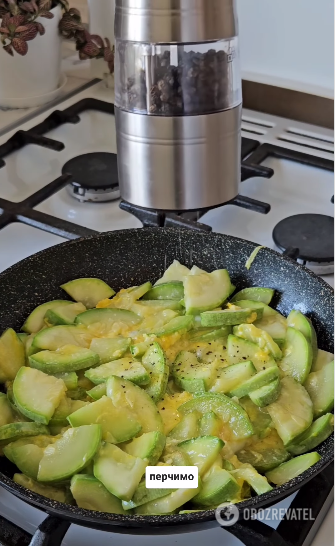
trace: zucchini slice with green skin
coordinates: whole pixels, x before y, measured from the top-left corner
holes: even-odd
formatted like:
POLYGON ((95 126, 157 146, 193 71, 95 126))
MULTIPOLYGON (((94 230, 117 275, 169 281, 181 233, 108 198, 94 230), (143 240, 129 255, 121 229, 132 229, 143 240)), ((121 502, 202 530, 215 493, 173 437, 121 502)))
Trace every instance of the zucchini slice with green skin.
POLYGON ((232 475, 226 470, 216 467, 203 478, 201 491, 192 499, 192 504, 205 507, 217 506, 224 502, 232 501, 237 498, 240 492, 240 486, 232 475))
POLYGON ((261 371, 267 368, 276 366, 276 362, 268 353, 264 351, 256 344, 233 335, 229 335, 227 342, 228 358, 231 365, 241 363, 242 360, 251 361, 255 367, 257 371, 261 371))
POLYGON ((220 370, 219 374, 213 386, 210 390, 210 392, 217 393, 221 393, 226 394, 233 390, 242 384, 256 374, 257 370, 256 369, 251 361, 247 361, 228 366, 220 370))
POLYGON ((90 347, 92 336, 90 336, 89 332, 85 327, 69 325, 71 326, 56 326, 42 330, 42 331, 35 335, 32 344, 32 349, 39 351, 46 350, 54 351, 67 345, 75 345, 86 348, 90 347))
POLYGON ((224 269, 211 272, 210 273, 194 271, 192 270, 190 275, 184 278, 184 299, 187 315, 195 315, 218 308, 226 301, 229 296, 231 288, 231 283, 228 271, 224 269))
POLYGON ((256 390, 249 393, 250 399, 259 407, 265 407, 274 402, 278 399, 280 392, 281 388, 281 384, 279 378, 270 383, 256 390))
POLYGON ((25 350, 24 346, 13 329, 9 329, 4 332, 0 338, 0 383, 4 383, 7 381, 12 381, 21 367, 25 365, 25 350))
POLYGON ((169 309, 170 310, 179 311, 183 311, 183 306, 179 300, 142 300, 137 302, 132 306, 131 310, 140 316, 145 317, 156 313, 160 311, 169 309))
POLYGON ((230 472, 236 479, 242 479, 246 481, 250 486, 257 494, 257 495, 261 495, 270 491, 273 489, 269 483, 267 478, 258 473, 252 466, 248 464, 244 464, 237 469, 230 472))
POLYGON ((71 298, 77 302, 84 304, 87 309, 95 308, 99 301, 109 298, 115 295, 115 291, 102 280, 95 278, 80 278, 61 285, 61 287, 71 298))
POLYGON ((44 453, 44 449, 36 445, 32 444, 27 444, 22 446, 16 447, 11 447, 11 443, 9 446, 4 447, 4 454, 9 458, 7 454, 10 449, 10 454, 11 460, 23 474, 35 480, 37 479, 39 464, 42 458, 44 453))
POLYGON ((165 447, 166 437, 160 432, 150 432, 146 433, 139 437, 134 439, 129 443, 123 446, 123 450, 130 455, 137 458, 146 459, 149 463, 149 465, 153 466, 157 463, 161 456, 165 447))
POLYGON ((237 387, 232 390, 229 394, 233 397, 241 398, 247 395, 253 391, 260 388, 265 386, 279 378, 279 368, 276 366, 269 368, 259 372, 243 383, 237 387))
POLYGON ((106 396, 107 392, 107 388, 106 383, 102 383, 98 385, 87 391, 87 395, 94 400, 99 400, 104 396, 106 396))
POLYGON ((264 473, 277 467, 281 464, 285 462, 290 458, 290 454, 283 444, 280 438, 275 430, 272 430, 269 435, 262 439, 257 439, 254 441, 247 447, 239 451, 237 455, 239 461, 244 464, 250 464, 259 472, 264 473))
POLYGON ((124 510, 128 511, 134 508, 138 507, 166 496, 176 490, 170 489, 147 489, 144 481, 139 484, 131 500, 129 501, 122 501, 122 505, 124 510))
POLYGON ((310 372, 313 359, 313 355, 311 345, 300 331, 292 328, 288 328, 287 331, 285 344, 283 348, 283 357, 279 364, 282 371, 286 376, 290 376, 297 380, 299 383, 304 384, 310 372))
POLYGON ((199 362, 195 354, 187 351, 181 351, 178 355, 173 365, 172 372, 172 376, 175 382, 180 388, 189 392, 203 392, 210 389, 215 379, 217 371, 215 363, 207 364, 208 363, 199 362))
POLYGON ((187 454, 191 461, 192 465, 197 466, 199 470, 199 475, 202 476, 209 470, 214 463, 223 447, 224 447, 224 442, 219 438, 212 436, 204 436, 181 442, 183 443, 178 444, 178 450, 179 450, 187 454))
POLYGON ((7 425, 14 422, 16 420, 16 416, 8 399, 6 394, 2 393, 0 393, 0 427, 7 425))
POLYGON ((250 287, 242 290, 236 294, 234 296, 231 300, 231 302, 238 302, 242 300, 249 300, 261 302, 267 305, 269 305, 274 295, 274 290, 269 288, 257 287, 250 287))
POLYGON ((271 418, 267 411, 267 409, 263 409, 254 404, 249 397, 245 397, 241 399, 240 398, 239 402, 247 414, 253 427, 254 433, 256 435, 260 438, 264 438, 270 433, 273 426, 271 418))
POLYGON ((178 281, 169 282, 160 284, 156 286, 146 293, 143 297, 143 301, 150 300, 176 300, 181 301, 184 297, 184 287, 182 282, 178 281))
POLYGON ((199 420, 201 415, 198 411, 194 411, 184 416, 181 420, 170 432, 167 439, 167 444, 175 443, 179 443, 199 436, 199 420))
POLYGON ((107 324, 115 322, 122 322, 128 324, 137 324, 142 318, 131 311, 115 308, 101 308, 99 309, 92 309, 81 314, 76 317, 75 323, 80 325, 89 326, 96 323, 100 323, 107 324))
POLYGON ((91 475, 87 474, 77 474, 72 477, 70 489, 78 507, 83 509, 115 514, 126 514, 126 513, 122 506, 122 502, 108 491, 101 482, 91 475))
POLYGON ((72 427, 80 427, 84 425, 96 424, 101 426, 103 439, 111 443, 116 444, 129 441, 141 431, 141 425, 131 411, 127 409, 116 408, 110 398, 103 396, 101 399, 77 410, 68 416, 68 421, 72 427))
POLYGON ((30 366, 47 374, 61 373, 66 372, 73 372, 89 368, 98 364, 99 364, 99 356, 90 350, 74 345, 67 345, 55 351, 42 351, 28 358, 30 366))
POLYGON ((157 403, 165 394, 169 376, 169 367, 167 364, 164 352, 158 343, 154 342, 145 353, 142 359, 142 364, 147 372, 149 379, 149 384, 144 389, 147 394, 157 403))
POLYGON ((127 501, 131 500, 141 480, 148 462, 140 458, 131 456, 114 445, 105 443, 101 447, 96 456, 94 462, 94 476, 106 487, 109 492, 118 498, 127 501))
MULTIPOLYGON (((200 420, 199 425, 199 436, 215 436, 219 437, 222 430, 222 420, 213 412, 208 412, 203 415, 200 420)), ((185 415, 184 419, 187 417, 185 415)))
POLYGON ((119 360, 115 360, 102 365, 96 368, 93 368, 85 372, 85 376, 93 383, 96 385, 106 382, 109 377, 116 376, 124 378, 140 386, 147 385, 150 381, 150 377, 144 366, 140 362, 126 357, 119 360))
POLYGON ((5 445, 9 443, 13 442, 21 438, 26 437, 41 435, 48 435, 50 430, 44 425, 39 423, 31 422, 16 422, 10 424, 4 425, 0 427, 0 445, 5 445))
POLYGON ((286 377, 281 380, 281 391, 277 401, 266 407, 267 411, 271 417, 275 427, 285 446, 293 442, 293 440, 308 429, 312 423, 313 419, 313 405, 306 389, 291 377, 286 377))
POLYGON ((282 357, 282 352, 277 344, 267 332, 258 328, 253 324, 241 324, 238 326, 234 327, 234 335, 245 339, 254 343, 258 344, 261 349, 267 352, 273 356, 276 360, 280 360, 282 357))
POLYGON ((45 482, 58 482, 67 480, 87 466, 93 458, 98 450, 101 442, 101 429, 100 425, 89 425, 67 430, 60 439, 45 449, 44 454, 40 462, 38 474, 38 481, 45 482))
POLYGON ((165 272, 162 278, 158 280, 155 284, 155 286, 169 282, 178 281, 183 282, 185 276, 188 276, 190 273, 190 269, 183 265, 177 260, 174 261, 165 272))
POLYGON ((317 463, 322 457, 316 452, 312 452, 296 457, 289 461, 282 464, 278 467, 276 469, 272 470, 266 474, 267 479, 272 483, 278 486, 283 484, 295 478, 304 472, 309 468, 317 463))
POLYGON ((77 388, 78 386, 78 375, 74 372, 60 372, 62 373, 57 373, 53 374, 56 378, 61 379, 64 381, 65 385, 68 390, 73 390, 77 388))
POLYGON ((255 322, 255 326, 266 331, 278 344, 278 340, 285 339, 286 335, 287 325, 287 319, 278 312, 272 308, 265 304, 261 302, 257 302, 249 300, 242 300, 238 302, 238 306, 244 309, 249 308, 254 310, 259 309, 263 309, 263 317, 255 322))
MULTIPOLYGON (((175 512, 179 508, 191 500, 200 492, 201 488, 201 482, 199 479, 199 487, 196 489, 178 489, 171 493, 161 498, 147 503, 135 508, 135 513, 139 515, 168 515, 175 512)), ((168 491, 167 489, 164 491, 168 491)))
POLYGON ((193 330, 189 332, 190 341, 199 341, 208 342, 227 339, 228 335, 232 333, 232 328, 229 326, 225 326, 219 329, 207 328, 198 328, 193 330))
POLYGON ((317 419, 308 430, 299 437, 295 439, 292 445, 287 446, 288 451, 294 455, 298 455, 303 454, 314 449, 329 437, 333 433, 334 429, 334 416, 329 413, 317 419))
POLYGON ((320 370, 327 364, 331 362, 334 362, 334 354, 320 349, 319 348, 316 361, 313 363, 312 367, 311 372, 315 372, 320 370))
POLYGON ((209 311, 201 313, 201 322, 202 326, 206 327, 225 326, 230 326, 237 325, 243 323, 250 323, 254 322, 258 319, 259 315, 259 310, 245 309, 223 309, 225 310, 209 311))
POLYGON ((21 413, 33 421, 44 424, 48 424, 66 391, 66 387, 63 381, 33 368, 22 367, 19 371, 14 381, 13 387, 13 391, 15 403, 21 413))
POLYGON ((76 411, 83 407, 88 405, 89 403, 84 401, 78 400, 73 400, 67 397, 64 397, 55 411, 49 423, 49 426, 54 427, 60 426, 63 427, 69 426, 68 425, 67 417, 76 411))
POLYGON ((198 396, 178 408, 179 412, 185 415, 195 410, 203 414, 213 411, 218 416, 234 431, 234 437, 236 440, 250 437, 254 432, 252 425, 245 410, 237 403, 223 394, 218 394, 206 393, 206 394, 198 396))
POLYGON ((144 355, 151 345, 152 345, 153 341, 152 339, 148 338, 148 340, 130 346, 130 351, 131 355, 135 358, 140 358, 144 355))
POLYGON ((314 418, 319 417, 333 410, 334 406, 334 361, 327 364, 320 370, 309 375, 305 384, 305 387, 311 398, 313 405, 313 410, 314 418))
POLYGON ((112 400, 114 404, 117 408, 131 410, 136 418, 140 423, 142 427, 142 433, 154 431, 163 432, 163 423, 159 412, 151 397, 141 388, 129 381, 112 375, 107 381, 107 394, 112 400))
POLYGON ((114 297, 113 299, 109 300, 108 299, 101 302, 96 306, 99 308, 115 308, 127 310, 131 310, 131 309, 137 301, 149 291, 152 287, 151 283, 148 282, 140 286, 135 286, 125 289, 120 290, 114 297))
POLYGON ((53 301, 47 302, 39 306, 33 310, 26 320, 21 329, 24 332, 31 334, 39 332, 45 325, 44 319, 46 314, 48 310, 59 308, 60 306, 64 307, 73 303, 67 300, 55 300, 53 301))
POLYGON ((174 318, 166 324, 160 329, 153 332, 157 337, 161 337, 165 336, 170 335, 177 332, 186 332, 192 328, 194 324, 194 320, 193 316, 180 316, 174 318))
POLYGON ((23 474, 16 473, 13 478, 13 481, 19 485, 33 492, 50 499, 56 501, 70 504, 71 502, 70 496, 64 487, 55 487, 48 485, 42 484, 28 477, 23 474))
POLYGON ((188 455, 187 454, 176 449, 171 453, 170 453, 164 457, 164 463, 168 466, 191 466, 191 461, 188 455))
POLYGON ((26 346, 26 344, 29 337, 29 334, 25 333, 17 333, 17 336, 24 346, 25 348, 26 346))
POLYGON ((86 307, 81 303, 70 303, 70 305, 61 305, 53 309, 48 310, 45 315, 45 321, 50 325, 70 325, 74 324, 76 316, 86 311, 86 307))
POLYGON ((310 319, 297 310, 292 310, 287 319, 287 323, 289 327, 300 331, 305 337, 310 344, 312 348, 313 356, 313 362, 315 362, 317 357, 318 350, 317 337, 314 327, 310 319))
POLYGON ((6 445, 3 449, 6 456, 10 461, 14 463, 14 459, 12 456, 12 451, 25 446, 30 445, 34 445, 40 448, 44 449, 49 445, 57 440, 57 438, 53 436, 40 435, 32 437, 24 437, 14 441, 6 445))

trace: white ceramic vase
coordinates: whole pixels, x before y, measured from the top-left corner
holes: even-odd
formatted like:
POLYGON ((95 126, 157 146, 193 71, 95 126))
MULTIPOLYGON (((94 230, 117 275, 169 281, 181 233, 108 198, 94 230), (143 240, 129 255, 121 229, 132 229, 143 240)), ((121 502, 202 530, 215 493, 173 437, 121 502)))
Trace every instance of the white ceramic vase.
POLYGON ((51 11, 54 15, 53 19, 40 18, 40 22, 44 25, 46 31, 43 36, 38 35, 34 40, 28 42, 28 52, 26 56, 21 56, 14 52, 13 58, 0 47, 0 107, 16 107, 23 108, 42 105, 53 99, 53 95, 58 89, 61 84, 61 38, 58 27, 62 14, 61 7, 57 6, 51 11))
MULTIPOLYGON (((88 0, 89 16, 89 29, 91 34, 99 34, 104 40, 107 36, 113 46, 114 42, 114 30, 115 8, 115 0, 88 0)), ((91 60, 91 72, 93 77, 104 79, 108 86, 113 87, 114 85, 114 79, 110 77, 109 71, 106 63, 103 59, 91 60)))

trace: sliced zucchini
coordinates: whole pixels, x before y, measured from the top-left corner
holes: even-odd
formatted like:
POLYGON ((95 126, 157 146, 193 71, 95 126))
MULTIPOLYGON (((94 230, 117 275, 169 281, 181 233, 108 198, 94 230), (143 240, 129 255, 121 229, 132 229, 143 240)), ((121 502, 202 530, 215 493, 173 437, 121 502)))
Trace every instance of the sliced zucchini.
POLYGON ((191 315, 196 315, 220 307, 229 296, 231 288, 231 283, 228 271, 224 269, 209 273, 203 272, 192 274, 184 278, 184 289, 185 293, 184 298, 186 310, 186 314, 191 315))
POLYGON ((99 363, 99 356, 88 349, 74 345, 66 345, 55 351, 42 351, 28 358, 31 367, 48 374, 79 371, 80 370, 89 368, 99 363))
POLYGON ((131 382, 121 378, 114 376, 107 379, 107 394, 112 400, 115 406, 121 410, 126 408, 132 411, 142 427, 142 433, 154 431, 163 432, 163 423, 159 412, 151 397, 142 389, 131 382))
POLYGON ((256 321, 259 316, 259 312, 255 310, 249 309, 241 309, 234 307, 222 310, 208 311, 201 314, 201 322, 202 326, 206 327, 213 326, 230 326, 237 325, 243 323, 249 324, 256 321))
POLYGON ((102 483, 93 476, 88 474, 75 474, 71 480, 71 492, 79 508, 107 513, 118 514, 124 514, 126 513, 122 506, 121 501, 107 490, 102 483))
POLYGON ((17 335, 19 339, 22 343, 24 346, 25 348, 26 346, 27 340, 28 340, 30 336, 28 335, 30 334, 24 333, 17 333, 17 335))
POLYGON ((141 431, 141 425, 130 410, 126 408, 121 409, 114 406, 110 398, 103 396, 101 399, 88 405, 76 411, 68 416, 68 420, 72 427, 80 427, 84 425, 97 424, 101 425, 103 439, 114 444, 125 442, 131 439, 141 431))
POLYGON ((100 383, 102 384, 97 385, 88 391, 87 390, 87 395, 94 400, 98 400, 100 399, 107 394, 107 390, 106 383, 100 383))
POLYGON ((25 365, 25 350, 24 346, 13 329, 9 329, 4 332, 0 338, 0 383, 4 383, 7 381, 12 381, 21 367, 25 365))
POLYGON ((242 300, 249 300, 261 302, 267 305, 269 305, 274 295, 274 290, 269 288, 257 287, 250 287, 245 289, 244 289, 237 293, 231 300, 231 302, 238 302, 242 300))
POLYGON ((294 440, 294 443, 287 446, 288 451, 294 455, 299 455, 305 453, 314 449, 318 446, 324 441, 333 433, 334 429, 334 416, 329 413, 319 418, 312 424, 310 428, 306 430, 303 434, 294 440))
POLYGON ((227 342, 228 358, 231 365, 240 363, 243 360, 252 362, 258 372, 267 368, 276 366, 274 359, 266 352, 261 349, 258 345, 243 339, 236 336, 230 335, 227 342))
POLYGON ((268 492, 272 490, 272 488, 268 482, 267 478, 258 473, 251 465, 247 464, 243 464, 237 469, 232 471, 231 473, 235 479, 240 480, 245 480, 256 493, 257 495, 261 495, 268 492))
POLYGON ((224 446, 224 442, 220 439, 214 436, 204 436, 185 441, 177 445, 179 450, 187 454, 191 461, 192 465, 197 466, 199 470, 199 474, 201 477, 206 474, 217 458, 220 452, 224 446))
POLYGON ((199 487, 196 489, 179 489, 161 498, 147 503, 135 508, 135 513, 139 515, 168 515, 175 512, 179 508, 192 499, 200 492, 201 488, 201 482, 199 479, 199 487))
POLYGON ((106 382, 108 378, 112 376, 112 375, 124 378, 138 385, 147 385, 150 381, 150 377, 147 371, 141 363, 128 357, 127 359, 126 357, 119 360, 115 360, 95 368, 86 371, 85 375, 90 381, 96 385, 106 382))
POLYGON ((142 300, 135 303, 131 308, 132 311, 143 318, 158 313, 159 311, 166 310, 183 311, 183 306, 179 300, 142 300))
POLYGON ((305 387, 312 401, 314 418, 319 417, 333 410, 334 406, 334 361, 327 364, 320 370, 309 375, 305 384, 305 387))
POLYGON ((311 372, 315 372, 320 370, 321 369, 327 364, 330 362, 334 362, 334 354, 320 349, 319 348, 316 360, 313 364, 312 367, 311 372))
POLYGON ((7 444, 3 449, 6 456, 10 461, 14 463, 14 457, 12 457, 12 452, 19 448, 24 447, 28 445, 33 445, 43 449, 52 443, 54 443, 58 439, 52 436, 42 435, 36 436, 24 437, 7 444))
POLYGON ((322 457, 316 452, 312 452, 304 455, 302 455, 282 464, 274 470, 269 471, 266 475, 268 480, 278 486, 283 484, 295 478, 304 472, 309 468, 317 463, 322 457))
POLYGON ((15 473, 13 479, 13 481, 19 485, 33 492, 50 499, 59 502, 66 503, 70 503, 70 499, 68 493, 64 487, 54 487, 49 485, 41 484, 23 474, 15 473))
POLYGON ((218 394, 206 393, 206 394, 198 396, 182 405, 179 409, 180 412, 185 415, 195 410, 203 414, 213 411, 218 416, 229 426, 236 440, 250 437, 254 433, 252 425, 245 410, 237 403, 223 394, 218 394))
POLYGON ((134 439, 129 443, 123 446, 123 450, 134 457, 148 460, 149 465, 153 466, 156 465, 162 454, 165 446, 166 441, 166 437, 160 432, 150 432, 146 433, 139 437, 134 439))
POLYGON ((140 286, 131 287, 127 289, 123 289, 118 292, 113 299, 109 300, 104 300, 100 302, 97 306, 99 308, 117 308, 126 310, 130 310, 138 300, 148 292, 152 287, 151 283, 148 282, 140 286))
POLYGON ((60 372, 62 373, 57 373, 53 374, 56 378, 61 379, 64 381, 65 385, 68 390, 73 390, 77 388, 78 386, 78 375, 74 372, 60 372))
POLYGON ((116 446, 111 444, 105 443, 101 447, 95 458, 94 465, 94 474, 97 479, 102 482, 109 492, 118 498, 126 501, 130 501, 138 486, 145 471, 147 465, 147 461, 140 458, 131 456, 120 449, 116 446))
POLYGON ((101 364, 117 360, 123 357, 129 348, 131 339, 119 336, 115 338, 97 338, 93 339, 90 346, 90 350, 99 355, 101 364))
POLYGON ((67 305, 61 305, 58 307, 48 310, 45 315, 45 321, 50 325, 70 325, 74 324, 76 316, 86 311, 86 307, 81 303, 74 303, 68 302, 67 301, 67 305))
POLYGON ((203 478, 201 491, 192 499, 192 504, 204 507, 218 506, 222 503, 232 501, 237 498, 240 491, 240 486, 232 475, 226 470, 216 467, 215 467, 203 478))
POLYGON ((258 344, 261 349, 273 356, 276 360, 280 360, 282 357, 282 352, 277 344, 267 332, 258 328, 252 324, 241 324, 234 328, 234 335, 250 341, 256 344, 258 344))
POLYGON ((149 384, 144 389, 147 394, 157 403, 165 394, 169 376, 169 367, 166 361, 165 354, 158 343, 154 342, 145 353, 142 359, 142 363, 149 377, 149 384))
POLYGON ((31 478, 35 480, 37 479, 39 464, 42 458, 44 453, 44 449, 36 445, 27 443, 26 445, 18 446, 17 447, 10 444, 4 447, 4 454, 9 458, 7 454, 10 450, 10 459, 17 467, 22 473, 31 478))
POLYGON ((102 308, 98 309, 92 309, 81 314, 76 317, 75 322, 77 324, 88 326, 98 323, 107 324, 112 324, 115 322, 122 322, 126 324, 137 324, 141 319, 138 315, 128 310, 113 308, 102 308))
POLYGON ((181 420, 170 432, 168 436, 167 443, 169 444, 173 443, 174 444, 179 443, 183 441, 198 437, 199 435, 199 420, 201 416, 200 412, 194 411, 184 416, 181 420))
POLYGON ((68 429, 59 440, 47 447, 40 462, 38 474, 38 481, 47 482, 59 482, 70 478, 88 465, 95 455, 99 448, 101 440, 101 427, 98 425, 90 425, 86 426, 81 426, 77 428, 68 429))
POLYGON ((165 283, 173 281, 178 281, 183 282, 185 276, 187 276, 190 274, 190 270, 185 266, 181 264, 178 260, 174 260, 174 261, 165 272, 162 278, 158 280, 155 284, 155 286, 165 283))
POLYGON ((231 365, 220 370, 220 375, 218 375, 217 379, 210 391, 216 393, 221 393, 226 394, 233 390, 248 380, 256 374, 256 369, 251 361, 246 361, 237 364, 231 365))
POLYGON ((290 454, 284 446, 282 441, 275 430, 272 430, 269 435, 262 439, 257 438, 247 447, 239 451, 237 455, 239 461, 244 464, 250 464, 259 472, 264 473, 275 468, 290 458, 290 454))
POLYGON ((30 419, 39 423, 48 424, 66 391, 66 387, 63 381, 52 376, 47 375, 40 371, 30 368, 22 367, 19 371, 14 381, 13 387, 13 391, 15 403, 21 413, 30 419))
POLYGON ((155 338, 154 336, 150 337, 149 336, 145 336, 147 338, 145 341, 131 345, 130 347, 130 351, 131 355, 135 358, 141 358, 146 352, 152 344, 153 343, 155 338))
POLYGON ((311 369, 313 359, 313 355, 311 345, 300 331, 292 328, 287 328, 286 341, 283 350, 283 358, 280 362, 279 365, 284 374, 292 377, 302 384, 306 381, 311 369))
POLYGON ((184 297, 184 289, 183 282, 177 281, 162 283, 156 286, 149 291, 144 295, 143 300, 176 300, 181 301, 184 297))
POLYGON ((7 425, 14 422, 16 420, 16 416, 12 407, 5 393, 0 393, 0 427, 7 425))
POLYGON ((168 466, 172 465, 173 466, 191 466, 192 464, 190 459, 188 455, 185 453, 177 449, 175 449, 172 453, 168 453, 163 459, 165 464, 168 466))
POLYGON ((185 333, 192 328, 194 324, 194 320, 192 316, 179 316, 181 317, 176 317, 171 320, 161 328, 156 330, 153 332, 157 337, 161 337, 165 336, 170 335, 177 332, 185 333))
POLYGON ((208 364, 201 362, 199 362, 195 354, 187 351, 183 351, 178 354, 172 369, 172 375, 176 384, 182 389, 191 392, 204 392, 210 389, 215 379, 216 373, 216 367, 214 363, 208 364))
POLYGON ((286 339, 287 326, 287 322, 285 318, 276 311, 274 315, 265 316, 264 315, 262 319, 255 322, 255 326, 262 330, 266 331, 273 339, 282 349, 282 340, 286 339))
POLYGON ((32 344, 32 348, 35 350, 47 350, 54 351, 67 345, 75 345, 86 348, 89 347, 92 339, 88 331, 85 327, 75 326, 57 326, 45 329, 38 333, 34 338, 32 344))
POLYGON ((26 320, 21 329, 24 332, 31 334, 39 332, 45 325, 44 319, 46 314, 48 310, 56 309, 57 307, 71 305, 72 301, 62 300, 56 300, 47 302, 39 306, 33 310, 26 320))
POLYGON ((284 444, 287 445, 309 428, 313 420, 313 405, 306 389, 291 377, 284 377, 281 382, 281 391, 278 400, 267 407, 267 411, 271 417, 275 427, 284 444))
POLYGON ((9 443, 13 442, 21 438, 26 437, 41 435, 48 435, 49 431, 47 427, 39 423, 31 422, 16 422, 10 424, 4 425, 0 427, 0 445, 5 445, 9 443))
POLYGON ((254 432, 259 438, 263 438, 267 436, 270 432, 273 426, 271 418, 267 411, 267 409, 263 409, 254 404, 249 397, 245 397, 241 399, 240 398, 239 402, 246 412, 249 418, 253 428, 254 432))
POLYGON ((281 388, 281 384, 279 378, 270 383, 256 390, 249 393, 249 396, 253 403, 260 407, 265 407, 274 402, 278 399, 280 392, 281 388))
POLYGON ((262 387, 278 379, 279 375, 279 369, 276 365, 259 372, 246 381, 235 388, 229 393, 231 396, 239 398, 246 396, 253 391, 262 387))
POLYGON ((218 329, 208 328, 198 328, 193 330, 189 332, 190 341, 203 342, 220 341, 226 339, 228 335, 232 333, 232 330, 230 326, 225 326, 218 329))
POLYGON ((102 280, 94 278, 80 278, 61 285, 61 287, 72 299, 85 305, 86 308, 90 309, 95 307, 101 300, 112 297, 116 292, 102 280))
POLYGON ((318 350, 317 337, 314 327, 310 319, 305 316, 298 310, 294 310, 288 315, 287 322, 288 326, 292 328, 300 331, 305 337, 311 346, 313 354, 313 362, 315 362, 317 357, 318 350))
MULTIPOLYGON (((219 437, 222 430, 223 426, 222 420, 213 412, 209 412, 202 415, 199 424, 199 436, 215 436, 219 437)), ((187 417, 186 415, 184 419, 187 417)))
POLYGON ((88 405, 90 403, 79 400, 73 400, 65 396, 61 401, 59 405, 55 411, 49 423, 50 427, 55 427, 59 426, 64 427, 68 426, 67 417, 76 411, 83 407, 88 405))
POLYGON ((173 489, 147 489, 144 481, 139 484, 131 500, 129 501, 122 501, 122 505, 125 510, 130 510, 137 507, 159 499, 168 495, 174 491, 173 489))

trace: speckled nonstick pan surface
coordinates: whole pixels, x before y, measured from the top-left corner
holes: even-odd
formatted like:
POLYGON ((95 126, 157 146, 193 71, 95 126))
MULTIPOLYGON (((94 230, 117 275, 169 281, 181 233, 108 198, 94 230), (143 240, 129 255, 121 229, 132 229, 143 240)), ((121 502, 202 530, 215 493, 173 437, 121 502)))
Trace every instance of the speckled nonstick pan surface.
MULTIPOLYGON (((256 245, 234 237, 217 234, 209 234, 176 229, 152 228, 113 232, 86 239, 61 244, 39 253, 19 263, 0 275, 0 332, 11 326, 18 331, 29 313, 38 305, 49 300, 65 297, 59 285, 77 277, 99 277, 106 281, 116 290, 159 278, 168 265, 175 259, 188 266, 196 265, 209 271, 220 268, 228 268, 233 283, 240 289, 249 286, 264 286, 276 289, 277 296, 272 304, 285 316, 295 307, 310 317, 316 329, 320 348, 329 351, 333 351, 334 326, 334 304, 332 288, 321 279, 297 263, 269 249, 261 249, 249 272, 245 267, 245 263, 256 245)), ((81 525, 117 532, 142 533, 146 534, 191 531, 217 524, 212 511, 194 513, 186 515, 156 516, 125 516, 93 512, 62 504, 30 492, 10 480, 16 468, 4 458, 0 458, 0 485, 18 497, 52 515, 64 518, 81 525)), ((291 494, 325 468, 333 459, 333 438, 329 438, 317 449, 322 457, 318 463, 296 479, 264 495, 254 497, 240 504, 239 508, 268 506, 291 494)))

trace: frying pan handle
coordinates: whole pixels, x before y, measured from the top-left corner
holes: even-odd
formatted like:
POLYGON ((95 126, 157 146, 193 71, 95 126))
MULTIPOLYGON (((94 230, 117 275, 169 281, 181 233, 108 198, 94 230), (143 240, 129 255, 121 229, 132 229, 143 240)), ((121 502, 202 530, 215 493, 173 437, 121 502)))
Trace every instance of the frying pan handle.
POLYGON ((31 542, 29 546, 61 546, 63 539, 71 524, 70 522, 52 516, 48 516, 42 523, 38 528, 33 537, 31 542))
POLYGON ((245 546, 288 546, 288 544, 275 529, 272 528, 260 521, 256 520, 242 521, 230 527, 221 527, 230 533, 240 540, 245 546))

